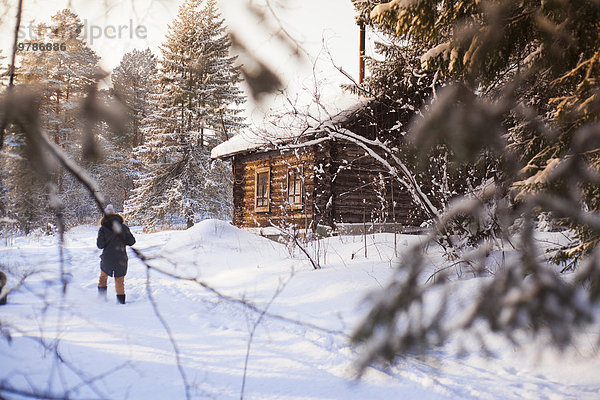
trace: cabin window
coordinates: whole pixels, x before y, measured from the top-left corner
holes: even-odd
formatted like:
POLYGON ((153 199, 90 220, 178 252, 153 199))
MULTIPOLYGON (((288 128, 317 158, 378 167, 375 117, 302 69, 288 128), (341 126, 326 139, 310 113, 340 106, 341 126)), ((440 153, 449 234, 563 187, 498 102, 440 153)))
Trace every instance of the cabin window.
POLYGON ((270 198, 270 168, 268 167, 256 169, 255 176, 255 211, 260 212, 269 212, 270 198))
POLYGON ((302 166, 296 166, 288 168, 287 182, 288 184, 288 203, 292 208, 301 209, 303 206, 303 193, 302 170, 302 166))

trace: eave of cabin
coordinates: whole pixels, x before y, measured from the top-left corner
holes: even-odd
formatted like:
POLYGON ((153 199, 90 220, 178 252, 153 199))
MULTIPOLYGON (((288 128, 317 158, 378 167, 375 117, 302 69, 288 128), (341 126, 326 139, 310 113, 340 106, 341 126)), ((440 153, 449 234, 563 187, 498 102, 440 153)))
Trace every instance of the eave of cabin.
POLYGON ((292 132, 288 131, 281 131, 274 133, 267 133, 263 132, 257 133, 250 131, 241 132, 225 142, 218 145, 211 152, 211 158, 216 159, 225 159, 240 154, 255 152, 268 151, 282 149, 291 149, 308 146, 315 144, 315 140, 324 141, 319 139, 319 133, 323 132, 324 126, 339 125, 344 125, 351 119, 355 117, 357 113, 360 109, 368 106, 372 99, 355 99, 354 104, 331 116, 326 120, 316 126, 304 130, 300 130, 292 132))
POLYGON ((243 132, 237 135, 225 142, 215 147, 211 152, 211 159, 225 159, 240 154, 247 154, 255 152, 267 152, 290 147, 288 145, 293 143, 300 144, 310 140, 316 133, 314 130, 309 132, 302 132, 295 135, 290 135, 283 137, 267 136, 269 135, 259 136, 254 133, 243 132))

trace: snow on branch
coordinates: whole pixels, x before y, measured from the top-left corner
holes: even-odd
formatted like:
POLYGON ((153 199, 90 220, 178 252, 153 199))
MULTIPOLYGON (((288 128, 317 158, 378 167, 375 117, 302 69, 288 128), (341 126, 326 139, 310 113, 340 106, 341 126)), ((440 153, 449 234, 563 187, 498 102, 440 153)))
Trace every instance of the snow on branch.
POLYGON ((279 146, 280 149, 291 149, 315 145, 329 140, 336 139, 344 140, 353 143, 357 145, 367 152, 372 158, 378 162, 403 186, 407 189, 415 201, 421 205, 430 218, 436 219, 440 217, 440 211, 436 208, 428 197, 422 190, 417 180, 406 165, 396 156, 392 150, 380 141, 368 139, 347 129, 328 124, 314 131, 322 130, 325 135, 305 142, 288 144, 279 146), (376 150, 380 150, 393 160, 393 165, 379 154, 376 150))
POLYGON ((418 0, 393 0, 389 2, 377 5, 371 12, 370 17, 373 19, 379 19, 383 17, 387 13, 392 10, 402 8, 407 8, 416 4, 420 1, 418 0))

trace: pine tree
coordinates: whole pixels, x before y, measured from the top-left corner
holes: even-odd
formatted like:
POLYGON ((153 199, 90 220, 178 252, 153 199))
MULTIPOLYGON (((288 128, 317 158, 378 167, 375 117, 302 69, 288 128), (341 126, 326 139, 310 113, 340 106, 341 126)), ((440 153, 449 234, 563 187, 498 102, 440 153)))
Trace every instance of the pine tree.
MULTIPOLYGON (((361 10, 379 24, 405 40, 425 43, 429 49, 421 55, 422 62, 441 77, 460 82, 475 96, 501 104, 503 100, 508 102, 502 115, 497 116, 503 125, 496 131, 506 133, 500 138, 482 134, 464 135, 462 140, 453 140, 458 144, 471 146, 471 152, 476 158, 482 149, 476 141, 484 138, 492 146, 498 145, 498 139, 507 141, 509 150, 513 152, 519 163, 508 163, 523 170, 505 171, 505 176, 510 178, 505 184, 523 193, 521 198, 530 193, 571 193, 580 192, 584 200, 578 208, 598 210, 593 181, 576 177, 565 181, 580 182, 579 187, 567 189, 563 178, 549 183, 545 178, 557 159, 567 164, 574 153, 586 153, 581 161, 597 173, 600 162, 597 150, 591 142, 573 149, 575 134, 583 128, 599 121, 598 83, 600 76, 600 7, 597 2, 582 0, 568 2, 510 1, 485 3, 473 0, 458 3, 428 0, 417 2, 394 2, 378 5, 373 2, 354 2, 361 10)), ((559 258, 562 262, 572 257, 579 258, 593 250, 600 239, 585 226, 567 220, 571 227, 580 232, 580 240, 567 247, 559 258)))
POLYGON ((15 222, 20 231, 27 233, 37 228, 46 226, 54 221, 51 211, 44 206, 47 202, 47 181, 50 176, 32 168, 36 161, 33 155, 28 152, 25 143, 25 138, 21 135, 16 135, 12 129, 5 139, 6 154, 2 158, 0 175, 2 179, 2 215, 15 222))
POLYGON ((163 58, 160 63, 156 92, 150 97, 154 110, 143 122, 142 131, 146 141, 136 149, 136 156, 144 165, 145 170, 140 178, 135 181, 134 195, 128 200, 126 209, 130 217, 146 225, 184 220, 189 228, 196 219, 208 216, 227 217, 230 207, 230 180, 222 165, 216 169, 210 159, 210 149, 241 126, 243 120, 237 116, 244 99, 237 85, 240 81, 239 69, 234 66, 235 57, 229 56, 230 43, 225 30, 224 22, 217 10, 215 1, 188 0, 180 8, 177 19, 171 25, 165 44, 161 47, 163 58))
POLYGON ((170 28, 166 43, 162 46, 163 60, 161 60, 161 81, 164 93, 173 96, 172 113, 181 132, 192 132, 199 135, 200 146, 214 147, 217 138, 214 134, 204 133, 205 127, 222 136, 227 135, 229 131, 240 126, 242 119, 235 116, 242 110, 230 107, 243 104, 244 98, 236 85, 241 81, 239 69, 234 66, 235 57, 229 56, 230 43, 223 20, 216 7, 216 0, 206 0, 201 10, 202 0, 188 0, 182 5, 177 19, 170 28))
MULTIPOLYGON (((41 126, 48 136, 74 159, 80 159, 82 123, 79 113, 81 102, 91 85, 95 85, 97 78, 97 66, 99 58, 89 47, 81 36, 83 25, 78 16, 66 8, 53 16, 51 25, 39 24, 34 27, 35 37, 24 42, 30 46, 49 43, 58 46, 57 50, 40 51, 25 50, 18 53, 16 80, 18 84, 26 84, 41 90, 42 98, 39 111, 41 126), (67 50, 59 50, 63 43, 67 50)), ((52 174, 50 181, 57 185, 59 195, 65 206, 65 216, 68 222, 77 222, 80 217, 91 216, 94 211, 86 191, 63 171, 59 171, 52 174)), ((29 207, 39 207, 40 198, 32 199, 26 192, 41 194, 47 189, 44 180, 33 180, 20 173, 10 175, 8 185, 11 189, 13 211, 25 215, 29 207), (40 185, 33 189, 26 186, 34 184, 40 185), (24 193, 22 198, 18 193, 24 193)), ((17 144, 23 142, 21 137, 7 142, 16 145, 8 150, 34 163, 27 154, 22 155, 17 144)), ((43 223, 52 216, 49 211, 45 217, 31 215, 29 222, 34 225, 43 223)), ((39 209, 35 215, 39 214, 43 209, 39 209)))
POLYGON ((90 85, 94 85, 98 71, 98 62, 99 58, 90 48, 81 36, 83 25, 78 16, 67 8, 52 16, 52 25, 38 24, 35 28, 36 38, 28 40, 31 45, 41 43, 63 44, 67 47, 65 51, 20 51, 19 82, 43 84, 45 93, 45 101, 42 105, 44 110, 42 113, 46 118, 44 125, 49 135, 64 148, 69 148, 71 154, 75 155, 79 145, 79 134, 77 122, 78 103, 86 93, 90 85))

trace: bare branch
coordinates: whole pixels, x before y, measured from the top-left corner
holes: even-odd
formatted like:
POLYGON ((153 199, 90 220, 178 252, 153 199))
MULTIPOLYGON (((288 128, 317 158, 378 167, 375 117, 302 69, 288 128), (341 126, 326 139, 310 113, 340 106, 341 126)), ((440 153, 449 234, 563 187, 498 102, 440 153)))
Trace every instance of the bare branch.
POLYGON ((150 268, 146 268, 146 292, 151 303, 155 315, 160 322, 168 337, 175 354, 176 362, 179 373, 183 382, 186 398, 187 400, 191 400, 190 385, 181 361, 181 354, 179 348, 170 328, 166 321, 160 312, 152 293, 150 281, 150 268))
POLYGON ((242 381, 240 396, 240 400, 243 400, 244 396, 245 386, 249 359, 252 342, 257 328, 262 321, 268 310, 274 301, 284 289, 293 277, 293 272, 286 282, 279 284, 273 295, 267 304, 254 323, 250 332, 249 336, 244 364, 243 376, 242 381))

